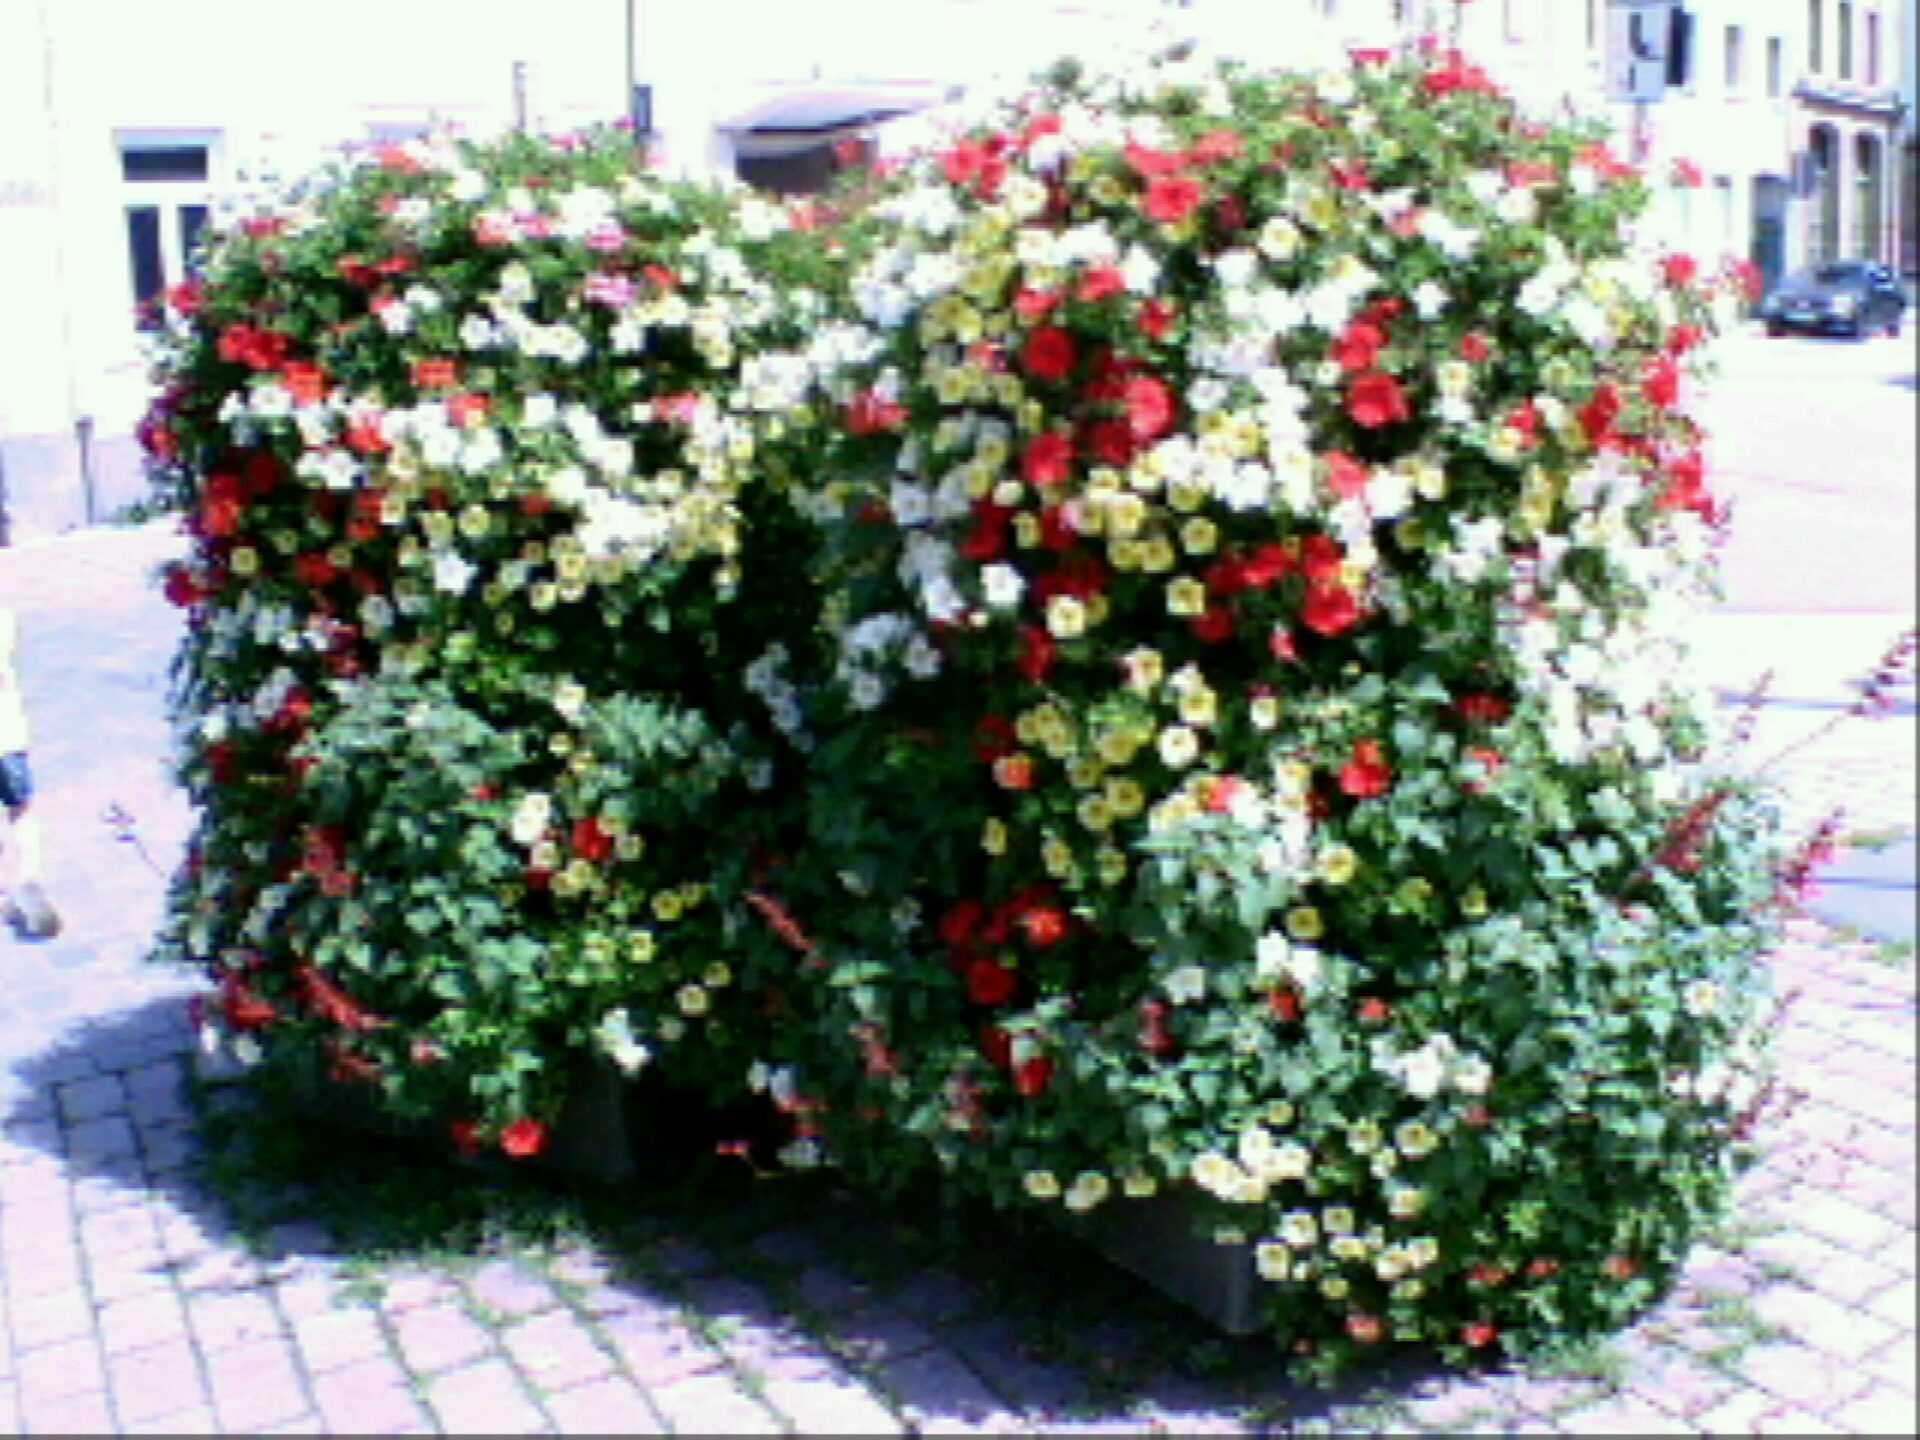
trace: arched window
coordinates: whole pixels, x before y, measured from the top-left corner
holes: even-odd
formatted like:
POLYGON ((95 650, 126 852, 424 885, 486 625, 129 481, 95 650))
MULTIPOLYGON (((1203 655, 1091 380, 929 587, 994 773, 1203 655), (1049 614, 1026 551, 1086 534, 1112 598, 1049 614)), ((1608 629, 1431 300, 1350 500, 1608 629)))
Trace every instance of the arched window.
POLYGON ((1883 233, 1882 213, 1884 202, 1883 148, 1877 136, 1861 135, 1855 141, 1855 181, 1856 189, 1854 254, 1860 258, 1877 260, 1881 258, 1883 233))

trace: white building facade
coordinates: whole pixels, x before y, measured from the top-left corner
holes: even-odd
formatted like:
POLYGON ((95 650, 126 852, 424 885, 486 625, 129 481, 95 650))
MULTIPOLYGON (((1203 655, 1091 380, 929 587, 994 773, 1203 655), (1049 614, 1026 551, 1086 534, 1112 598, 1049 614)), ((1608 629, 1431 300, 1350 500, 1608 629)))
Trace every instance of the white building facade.
MULTIPOLYGON (((400 137, 443 122, 481 134, 515 125, 558 130, 637 115, 648 127, 657 164, 797 189, 821 179, 836 140, 874 134, 891 116, 932 115, 959 93, 1017 79, 1058 56, 1192 33, 1253 60, 1294 66, 1338 61, 1352 47, 1381 45, 1420 26, 1427 5, 1462 24, 1464 46, 1538 113, 1605 114, 1629 130, 1634 116, 1606 101, 1607 0, 890 0, 334 0, 325 7, 261 0, 0 0, 0 421, 0 544, 103 519, 145 493, 131 433, 147 398, 135 305, 181 277, 221 195, 265 172, 298 173, 336 145, 400 137)), ((1912 0, 1688 0, 1697 20, 1693 84, 1650 110, 1645 135, 1651 172, 1665 177, 1670 156, 1686 154, 1705 172, 1702 188, 1665 193, 1658 221, 1678 246, 1754 257, 1775 274, 1811 255, 1894 252, 1898 85, 1912 0)))

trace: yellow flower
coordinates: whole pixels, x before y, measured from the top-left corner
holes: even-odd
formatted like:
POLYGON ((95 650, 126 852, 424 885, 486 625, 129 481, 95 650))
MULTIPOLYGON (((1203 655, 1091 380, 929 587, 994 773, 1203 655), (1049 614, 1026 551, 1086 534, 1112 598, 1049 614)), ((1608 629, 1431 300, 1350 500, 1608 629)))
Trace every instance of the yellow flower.
POLYGON ((1278 724, 1280 716, 1280 702, 1275 696, 1263 695, 1254 698, 1249 707, 1249 716, 1251 724, 1258 730, 1267 731, 1274 729, 1278 724))
POLYGON ((676 993, 676 1002, 682 1013, 690 1017, 697 1017, 706 1014, 710 1005, 709 997, 705 989, 698 985, 690 983, 681 987, 676 993))
POLYGON ((1099 877, 1102 884, 1109 887, 1117 886, 1124 881, 1129 871, 1129 862, 1125 853, 1112 849, 1102 849, 1096 856, 1099 877))
POLYGON ((1042 865, 1054 878, 1062 878, 1072 871, 1075 863, 1073 851, 1070 845, 1057 836, 1048 836, 1042 846, 1042 865))
POLYGON ((988 854, 997 856, 1005 854, 1008 847, 1008 833, 1004 822, 996 817, 990 817, 983 826, 981 848, 988 854))
POLYGON ((1097 760, 1090 757, 1073 760, 1068 766, 1067 772, 1069 782, 1075 789, 1088 790, 1100 785, 1105 774, 1105 767, 1097 760))
POLYGON ((1141 553, 1141 568, 1149 573, 1162 574, 1172 569, 1178 559, 1174 548, 1165 536, 1156 535, 1143 542, 1141 553))
POLYGON ((1341 886, 1350 882, 1358 872, 1360 864, 1358 856, 1349 846, 1335 845, 1323 850, 1318 857, 1317 865, 1320 878, 1329 885, 1341 886))
POLYGON ((1410 1120, 1401 1123, 1395 1130, 1395 1143, 1400 1152, 1409 1159, 1417 1160, 1431 1154, 1438 1144, 1436 1135, 1423 1121, 1410 1120))
POLYGON ((1171 615, 1184 618, 1202 616, 1206 609, 1206 587, 1197 579, 1184 576, 1174 580, 1168 584, 1166 594, 1167 611, 1171 615))
POLYGON ((639 930, 632 933, 629 940, 630 955, 635 962, 644 964, 650 962, 656 954, 656 942, 653 934, 646 930, 639 930))
POLYGON ((1463 894, 1460 902, 1462 914, 1469 918, 1484 918, 1489 912, 1489 902, 1483 889, 1477 885, 1473 885, 1463 894))
POLYGON ((1157 1192, 1157 1182, 1151 1175, 1135 1170, 1122 1178, 1123 1193, 1130 1198, 1148 1198, 1157 1192))
POLYGON ((1111 815, 1123 819, 1138 815, 1145 806, 1145 795, 1141 786, 1129 777, 1108 777, 1105 788, 1105 804, 1111 815))
POLYGON ((1286 1246, 1273 1240, 1259 1243, 1255 1251, 1256 1268, 1261 1277, 1271 1282, 1283 1282, 1289 1278, 1292 1270, 1292 1253, 1286 1246))
POLYGON ((1113 731, 1102 735, 1096 743, 1096 748, 1100 757, 1106 764, 1117 768, 1128 765, 1137 753, 1138 745, 1131 735, 1125 732, 1113 731))
POLYGON ((1189 554, 1198 556, 1211 554, 1217 548, 1219 537, 1218 527, 1210 520, 1197 516, 1187 520, 1181 527, 1181 543, 1189 554))
MULTIPOLYGON (((1014 517, 1013 530, 1015 544, 1021 549, 1031 549, 1039 546, 1042 536, 1042 528, 1039 518, 1031 512, 1022 511, 1014 517)), ((996 494, 996 502, 1000 498, 996 494)), ((1007 489, 1004 484, 1001 489, 1007 489)))
POLYGON ((1180 480, 1171 485, 1168 491, 1168 503, 1176 510, 1187 513, 1199 510, 1207 501, 1208 491, 1204 485, 1190 480, 1180 480))
POLYGON ((1163 656, 1156 650, 1142 647, 1132 650, 1123 657, 1122 664, 1128 688, 1142 693, 1149 692, 1161 684, 1165 677, 1165 664, 1163 656))
POLYGON ((1211 727, 1218 722, 1218 700, 1215 692, 1201 684, 1187 689, 1180 697, 1179 712, 1182 720, 1187 724, 1199 727, 1211 727))
POLYGON ((235 549, 229 558, 229 566, 234 574, 242 576, 251 576, 257 573, 259 568, 259 557, 257 551, 250 547, 241 546, 235 549))
POLYGON ((1098 795, 1090 795, 1083 798, 1077 807, 1077 817, 1084 828, 1096 832, 1102 832, 1112 827, 1114 816, 1105 799, 1098 795))
MULTIPOLYGON (((1049 600, 1046 613, 1046 625, 1051 634, 1060 640, 1077 638, 1085 633, 1087 617, 1085 608, 1076 597, 1065 595, 1056 595, 1049 600)), ((1026 514, 1019 519, 1027 519, 1026 514)))
POLYGON ((1325 935, 1324 921, 1319 911, 1312 906, 1300 906, 1289 911, 1286 918, 1286 927, 1290 936, 1296 940, 1306 942, 1317 941, 1325 935))
POLYGON ((1114 569, 1123 573, 1131 573, 1145 568, 1146 548, 1134 540, 1110 540, 1108 547, 1108 558, 1114 569))
POLYGON ((1057 1177, 1050 1171, 1039 1170, 1027 1172, 1023 1180, 1023 1185, 1028 1195, 1035 1199, 1046 1200, 1057 1198, 1062 1191, 1057 1177))
POLYGON ((712 988, 723 988, 731 983, 733 976, 730 968, 725 962, 714 962, 707 967, 702 977, 704 984, 712 988))
POLYGON ((679 918, 684 908, 683 900, 677 891, 662 891, 655 894, 652 900, 652 909, 657 919, 663 922, 671 922, 679 918))
POLYGON ((1351 1285, 1347 1278, 1337 1275, 1332 1275, 1321 1279, 1319 1287, 1323 1295, 1332 1300, 1339 1300, 1344 1298, 1350 1293, 1351 1285))

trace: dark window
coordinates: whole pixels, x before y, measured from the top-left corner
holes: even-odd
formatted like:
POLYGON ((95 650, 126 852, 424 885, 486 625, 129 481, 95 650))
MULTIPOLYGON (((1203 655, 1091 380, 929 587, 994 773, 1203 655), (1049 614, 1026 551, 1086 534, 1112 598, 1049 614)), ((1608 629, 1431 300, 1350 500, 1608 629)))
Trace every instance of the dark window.
MULTIPOLYGON (((136 304, 143 307, 159 297, 165 284, 161 242, 160 208, 156 206, 141 205, 126 207, 126 222, 133 294, 136 304)), ((157 317, 148 315, 143 309, 140 319, 143 329, 157 323, 157 317)))
POLYGON ((1842 0, 1838 10, 1839 18, 1837 41, 1839 77, 1844 80, 1852 79, 1854 66, 1853 6, 1846 0, 1842 0))
POLYGON ((210 214, 209 207, 202 204, 188 204, 180 207, 178 213, 180 252, 183 264, 190 270, 196 268, 197 249, 208 223, 210 214))
POLYGON ((1818 75, 1824 68, 1823 23, 1824 0, 1809 0, 1809 49, 1808 70, 1818 75))
POLYGON ((1882 82, 1883 59, 1882 50, 1881 16, 1877 13, 1869 13, 1866 18, 1867 26, 1867 83, 1877 86, 1882 82))
POLYGON ((209 175, 209 152, 205 145, 161 146, 123 149, 121 155, 124 180, 128 182, 180 182, 205 183, 209 175))
POLYGON ((1784 49, 1782 40, 1776 37, 1768 41, 1768 93, 1770 97, 1777 98, 1782 97, 1784 85, 1784 49))

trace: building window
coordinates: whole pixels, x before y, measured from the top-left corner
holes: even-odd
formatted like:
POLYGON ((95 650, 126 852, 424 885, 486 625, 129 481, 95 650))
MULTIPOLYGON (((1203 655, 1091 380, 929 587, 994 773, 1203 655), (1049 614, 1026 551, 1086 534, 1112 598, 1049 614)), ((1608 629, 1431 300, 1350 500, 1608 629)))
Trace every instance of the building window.
POLYGON ((1784 92, 1784 41, 1779 37, 1773 37, 1768 40, 1767 83, 1769 97, 1780 98, 1784 92))
POLYGON ((122 140, 119 147, 122 180, 123 220, 131 298, 139 328, 152 328, 159 323, 157 303, 165 289, 183 280, 194 268, 198 250, 211 216, 212 147, 208 142, 167 140, 122 140))
POLYGON ((1882 80, 1883 63, 1881 15, 1877 12, 1869 12, 1866 17, 1866 33, 1867 49, 1866 78, 1869 85, 1878 86, 1882 80))
POLYGON ((1853 5, 1846 0, 1841 0, 1838 10, 1838 32, 1836 38, 1838 53, 1838 74, 1843 81, 1852 79, 1854 70, 1853 39, 1853 5))
POLYGON ((1739 94, 1744 86, 1744 33, 1742 27, 1730 24, 1725 31, 1724 54, 1724 83, 1728 94, 1739 94))
POLYGON ((1809 72, 1817 75, 1824 71, 1824 0, 1809 0, 1808 65, 1809 72))

